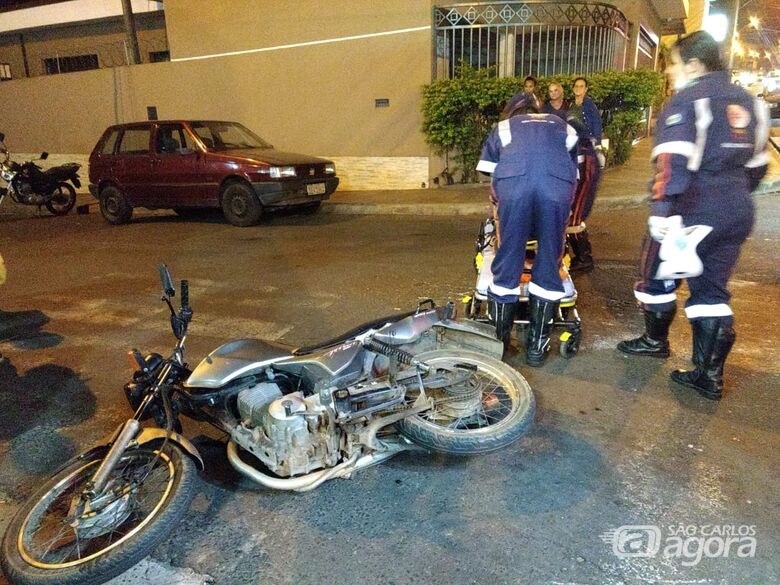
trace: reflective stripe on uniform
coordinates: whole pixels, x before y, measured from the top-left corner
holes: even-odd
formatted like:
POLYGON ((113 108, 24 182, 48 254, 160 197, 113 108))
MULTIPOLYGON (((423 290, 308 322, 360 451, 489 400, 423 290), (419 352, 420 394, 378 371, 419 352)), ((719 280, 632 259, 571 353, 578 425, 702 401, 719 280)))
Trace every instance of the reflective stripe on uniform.
POLYGON ((494 173, 497 163, 489 161, 484 160, 480 160, 476 168, 477 171, 488 173, 494 173))
POLYGON ((505 147, 511 143, 512 137, 509 119, 498 122, 498 133, 502 146, 505 147))
POLYGON ((493 293, 497 296, 519 296, 521 292, 520 286, 511 289, 503 287, 492 282, 488 287, 489 292, 493 293))
POLYGON ((768 142, 769 132, 769 111, 766 103, 754 97, 754 110, 756 118, 755 139, 755 145, 754 156, 744 165, 748 168, 754 168, 763 166, 769 164, 768 142))
POLYGON ((690 158, 693 154, 696 145, 692 142, 686 141, 668 141, 670 142, 661 143, 654 147, 651 153, 651 160, 655 160, 659 154, 678 154, 690 158))
POLYGON ((712 123, 713 119, 709 98, 702 98, 694 101, 696 136, 696 141, 694 150, 688 162, 687 169, 694 172, 699 170, 706 146, 707 132, 709 127, 712 123))
POLYGON ((528 288, 528 293, 546 300, 553 301, 557 301, 561 299, 566 296, 566 293, 562 291, 551 291, 543 288, 533 282, 530 282, 528 288))
POLYGON ((655 295, 634 290, 634 297, 640 302, 646 304, 662 304, 676 301, 677 297, 676 292, 655 295))
POLYGON ((755 141, 755 151, 756 155, 762 152, 766 152, 767 144, 769 136, 769 109, 766 103, 758 98, 754 98, 754 111, 756 118, 755 141))
POLYGON ((755 168, 767 165, 769 164, 769 157, 767 151, 763 151, 755 155, 746 163, 745 162, 745 167, 750 168, 755 168))
POLYGON ((693 305, 685 308, 685 312, 688 319, 692 319, 704 317, 721 317, 734 315, 732 311, 728 305, 724 303, 708 305, 705 304, 693 305))
POLYGON ((578 142, 578 136, 576 131, 571 125, 567 124, 566 126, 567 130, 566 144, 567 150, 571 150, 575 147, 578 142))

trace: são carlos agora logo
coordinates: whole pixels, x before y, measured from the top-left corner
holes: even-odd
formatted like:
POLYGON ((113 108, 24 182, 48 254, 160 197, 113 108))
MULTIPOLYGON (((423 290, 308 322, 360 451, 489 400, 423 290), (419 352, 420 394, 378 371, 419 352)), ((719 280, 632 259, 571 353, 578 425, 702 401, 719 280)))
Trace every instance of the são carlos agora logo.
POLYGON ((693 566, 698 564, 705 558, 724 558, 728 557, 747 558, 755 557, 757 544, 755 525, 676 525, 668 526, 665 532, 658 525, 624 525, 602 533, 600 537, 604 542, 611 545, 613 553, 620 559, 643 558, 653 558, 659 555, 667 559, 681 559, 682 566, 693 566))

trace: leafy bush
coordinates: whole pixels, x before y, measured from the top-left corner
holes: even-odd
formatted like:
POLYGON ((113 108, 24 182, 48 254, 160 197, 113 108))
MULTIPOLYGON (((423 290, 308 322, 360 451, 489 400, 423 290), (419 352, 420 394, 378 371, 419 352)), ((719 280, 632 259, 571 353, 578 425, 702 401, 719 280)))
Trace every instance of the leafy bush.
MULTIPOLYGON (((476 69, 463 65, 456 70, 456 74, 451 80, 437 80, 423 87, 423 129, 428 144, 432 146, 437 154, 454 154, 461 170, 461 182, 472 182, 476 177, 475 167, 478 162, 482 146, 493 125, 497 122, 502 107, 509 98, 522 89, 523 78, 498 78, 492 69, 476 69)), ((608 164, 622 164, 630 157, 632 142, 642 129, 644 115, 647 108, 661 103, 663 77, 661 73, 645 69, 639 69, 622 72, 605 72, 588 76, 589 96, 602 107, 603 133, 610 141, 608 164)), ((538 79, 537 94, 546 97, 548 85, 555 80, 562 85, 567 99, 573 99, 572 84, 575 76, 556 75, 538 79)))

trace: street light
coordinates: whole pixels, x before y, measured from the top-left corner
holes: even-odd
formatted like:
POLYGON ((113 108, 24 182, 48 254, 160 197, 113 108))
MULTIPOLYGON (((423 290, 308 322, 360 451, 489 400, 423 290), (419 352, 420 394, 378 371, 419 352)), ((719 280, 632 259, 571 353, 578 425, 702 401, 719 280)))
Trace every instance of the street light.
POLYGON ((750 26, 757 30, 760 28, 760 20, 755 16, 750 16, 749 19, 749 26, 750 26))
POLYGON ((728 29, 728 19, 725 14, 719 13, 706 15, 703 28, 714 38, 714 40, 720 43, 724 41, 726 37, 728 29))

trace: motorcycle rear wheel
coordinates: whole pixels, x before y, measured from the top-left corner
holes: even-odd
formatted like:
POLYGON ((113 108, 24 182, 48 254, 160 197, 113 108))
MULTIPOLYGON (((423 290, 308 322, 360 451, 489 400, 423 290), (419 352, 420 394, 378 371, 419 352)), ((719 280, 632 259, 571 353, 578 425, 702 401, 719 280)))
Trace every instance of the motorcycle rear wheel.
POLYGON ((2 543, 2 569, 13 585, 98 585, 127 570, 146 556, 169 535, 188 508, 194 492, 196 473, 194 462, 175 445, 171 445, 162 453, 146 449, 134 449, 126 452, 111 475, 105 493, 112 493, 111 498, 91 514, 73 512, 74 500, 97 469, 103 458, 96 456, 78 461, 53 476, 31 497, 24 503, 10 522, 2 543), (79 530, 72 527, 74 522, 80 522, 79 530))
POLYGON ((55 216, 62 216, 67 214, 75 205, 76 197, 75 189, 69 184, 61 181, 57 185, 50 200, 45 203, 47 210, 55 216))
MULTIPOLYGON (((472 351, 453 349, 445 349, 421 353, 414 356, 433 368, 442 367, 450 368, 458 364, 477 369, 466 379, 460 379, 453 385, 425 391, 434 401, 434 408, 406 418, 397 423, 399 432, 415 443, 433 451, 456 455, 467 455, 485 453, 505 447, 521 437, 532 425, 535 409, 535 399, 529 384, 519 372, 499 360, 472 351)), ((407 393, 407 400, 411 404, 419 394, 412 387, 407 393)))

